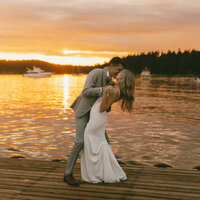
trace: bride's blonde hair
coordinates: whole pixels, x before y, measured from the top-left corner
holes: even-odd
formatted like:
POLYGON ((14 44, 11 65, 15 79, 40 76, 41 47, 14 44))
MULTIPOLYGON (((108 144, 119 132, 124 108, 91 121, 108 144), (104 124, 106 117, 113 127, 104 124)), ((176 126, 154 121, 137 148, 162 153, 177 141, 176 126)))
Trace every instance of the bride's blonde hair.
POLYGON ((119 81, 118 83, 120 91, 121 107, 123 111, 126 111, 131 112, 133 109, 133 103, 135 99, 134 95, 135 85, 135 79, 134 74, 130 71, 126 69, 125 69, 121 71, 122 75, 122 77, 119 81))

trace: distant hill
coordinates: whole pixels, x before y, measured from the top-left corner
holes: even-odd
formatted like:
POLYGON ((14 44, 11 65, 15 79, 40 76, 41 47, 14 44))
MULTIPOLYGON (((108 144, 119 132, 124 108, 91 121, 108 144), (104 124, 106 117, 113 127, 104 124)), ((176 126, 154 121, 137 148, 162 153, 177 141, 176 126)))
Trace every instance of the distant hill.
POLYGON ((22 74, 26 72, 27 70, 27 68, 33 68, 33 66, 39 67, 44 70, 47 71, 53 72, 57 74, 62 74, 81 73, 87 73, 95 67, 87 66, 78 66, 66 65, 62 65, 54 64, 42 61, 36 60, 24 60, 20 61, 16 60, 17 61, 12 61, 0 60, 0 74, 22 74))

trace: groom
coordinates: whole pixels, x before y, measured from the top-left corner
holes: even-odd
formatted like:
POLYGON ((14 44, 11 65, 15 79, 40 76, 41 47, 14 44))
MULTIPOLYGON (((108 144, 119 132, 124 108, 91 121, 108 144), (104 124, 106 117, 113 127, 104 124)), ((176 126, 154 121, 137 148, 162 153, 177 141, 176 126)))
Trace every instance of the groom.
MULTIPOLYGON (((70 154, 68 161, 67 167, 64 176, 64 181, 70 185, 75 186, 79 186, 78 182, 77 182, 73 176, 73 168, 75 164, 78 157, 79 153, 82 149, 84 145, 84 131, 87 124, 89 120, 90 112, 91 108, 97 99, 99 97, 103 94, 102 93, 109 89, 109 85, 113 84, 111 77, 115 78, 119 72, 125 68, 125 64, 123 60, 118 57, 114 57, 110 62, 108 66, 103 69, 96 68, 89 73, 86 79, 86 81, 83 89, 81 93, 76 99, 71 106, 75 113, 75 117, 76 135, 75 142, 70 154)), ((108 143, 109 143, 109 140, 107 135, 105 132, 105 136, 108 143)))

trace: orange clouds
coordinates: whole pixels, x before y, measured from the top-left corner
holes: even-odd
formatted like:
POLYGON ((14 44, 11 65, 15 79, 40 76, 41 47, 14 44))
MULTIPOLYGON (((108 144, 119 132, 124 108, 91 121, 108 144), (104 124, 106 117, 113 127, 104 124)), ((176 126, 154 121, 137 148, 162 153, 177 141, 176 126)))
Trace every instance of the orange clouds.
POLYGON ((41 54, 49 56, 70 56, 63 53, 63 50, 81 51, 73 56, 108 59, 115 55, 124 56, 124 52, 130 53, 155 50, 182 49, 190 49, 194 48, 199 49, 200 43, 198 36, 200 29, 200 17, 199 12, 200 8, 200 4, 199 0, 182 1, 162 0, 112 0, 108 1, 104 0, 99 1, 95 0, 75 0, 71 1, 61 0, 20 0, 16 1, 10 0, 1 0, 0 3, 1 10, 0 15, 0 53, 20 53, 41 54), (90 52, 87 56, 85 52, 90 52))

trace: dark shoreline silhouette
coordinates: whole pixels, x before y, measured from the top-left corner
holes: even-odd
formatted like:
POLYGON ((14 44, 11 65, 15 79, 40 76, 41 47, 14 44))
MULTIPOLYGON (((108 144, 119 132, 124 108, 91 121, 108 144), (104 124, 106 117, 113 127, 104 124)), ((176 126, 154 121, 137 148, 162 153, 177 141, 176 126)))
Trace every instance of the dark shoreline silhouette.
MULTIPOLYGON (((136 162, 132 160, 128 161, 124 161, 118 160, 118 163, 121 164, 135 166, 141 166, 152 167, 152 165, 148 165, 141 163, 136 162)), ((160 168, 164 168, 162 169, 169 168, 176 168, 164 163, 156 163, 158 164, 154 164, 153 167, 160 168)), ((52 162, 56 162, 60 163, 61 162, 65 162, 66 160, 66 158, 59 158, 51 160, 52 162)), ((28 159, 23 156, 13 156, 9 158, 14 159, 22 159, 31 160, 29 159, 28 159)), ((200 166, 196 166, 196 167, 191 168, 198 171, 200 171, 200 166)))
MULTIPOLYGON (((137 75, 141 73, 146 67, 151 71, 151 74, 162 75, 187 75, 200 76, 200 51, 194 50, 186 50, 182 53, 179 49, 178 52, 172 51, 169 50, 167 53, 156 51, 146 53, 142 53, 138 55, 129 55, 122 58, 127 64, 127 68, 133 72, 137 75)), ((63 65, 59 65, 37 60, 18 60, 14 61, 0 60, 0 74, 22 74, 26 72, 27 68, 31 68, 34 66, 39 67, 43 70, 53 72, 56 74, 81 74, 79 73, 85 74, 89 73, 93 69, 98 67, 103 68, 107 63, 101 65, 97 64, 93 66, 85 66, 63 65)))

